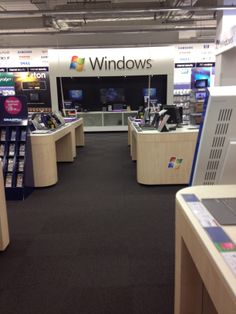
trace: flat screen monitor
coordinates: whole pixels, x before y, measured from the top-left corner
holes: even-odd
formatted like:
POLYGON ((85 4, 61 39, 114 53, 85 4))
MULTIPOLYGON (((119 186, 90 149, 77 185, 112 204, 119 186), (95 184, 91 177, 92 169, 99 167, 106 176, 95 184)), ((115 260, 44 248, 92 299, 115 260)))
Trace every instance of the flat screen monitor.
POLYGON ((63 106, 64 104, 64 109, 71 109, 72 107, 72 102, 70 101, 64 101, 63 106))
POLYGON ((125 109, 125 105, 121 103, 122 104, 115 104, 117 103, 113 104, 112 108, 113 106, 113 110, 114 110, 117 111, 115 110, 119 111, 125 109))
POLYGON ((208 86, 208 79, 198 79, 200 80, 196 80, 195 83, 195 88, 207 88, 208 86))
POLYGON ((143 88, 143 96, 145 97, 149 96, 151 100, 152 99, 155 99, 157 96, 157 89, 155 88, 143 88))
POLYGON ((74 90, 69 90, 69 99, 78 101, 82 101, 83 97, 83 90, 79 89, 72 89, 74 90))
POLYGON ((191 69, 191 88, 203 88, 209 87, 211 82, 211 78, 212 68, 210 67, 197 67, 191 69), (198 87, 196 85, 200 84, 200 86, 198 87))
POLYGON ((182 107, 178 107, 174 105, 165 105, 167 106, 163 106, 162 110, 163 109, 167 110, 166 114, 169 115, 168 124, 177 124, 177 125, 182 123, 183 122, 182 117, 182 107))
POLYGON ((104 88, 100 89, 100 101, 103 103, 108 103, 123 102, 125 101, 125 97, 124 90, 123 88, 104 88))
POLYGON ((37 93, 30 93, 29 95, 30 101, 34 102, 38 102, 39 100, 39 94, 37 93))

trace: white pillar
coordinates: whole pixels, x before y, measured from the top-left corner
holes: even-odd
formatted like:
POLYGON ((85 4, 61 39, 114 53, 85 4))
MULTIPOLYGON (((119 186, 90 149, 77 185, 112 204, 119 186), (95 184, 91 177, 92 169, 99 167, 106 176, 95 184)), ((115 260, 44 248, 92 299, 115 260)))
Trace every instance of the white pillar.
MULTIPOLYGON (((218 14, 218 22, 216 38, 216 57, 215 80, 215 85, 217 86, 236 85, 236 76, 235 72, 236 64, 236 9, 234 10, 225 10, 218 14)), ((218 5, 236 5, 236 0, 224 0, 222 1, 218 1, 218 5)))

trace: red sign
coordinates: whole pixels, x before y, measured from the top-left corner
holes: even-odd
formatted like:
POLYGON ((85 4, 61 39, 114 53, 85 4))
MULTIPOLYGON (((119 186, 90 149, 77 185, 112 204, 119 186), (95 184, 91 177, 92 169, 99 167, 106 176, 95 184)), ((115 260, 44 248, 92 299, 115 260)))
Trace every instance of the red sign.
POLYGON ((12 115, 16 115, 20 113, 22 109, 22 104, 20 100, 18 98, 14 97, 8 97, 4 102, 4 107, 7 113, 12 115))

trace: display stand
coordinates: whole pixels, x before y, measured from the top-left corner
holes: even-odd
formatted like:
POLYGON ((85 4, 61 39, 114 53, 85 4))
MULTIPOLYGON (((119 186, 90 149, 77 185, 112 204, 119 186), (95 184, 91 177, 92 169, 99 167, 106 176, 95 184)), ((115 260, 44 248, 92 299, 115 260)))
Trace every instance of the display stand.
POLYGON ((189 124, 190 116, 190 94, 191 90, 189 89, 186 89, 182 90, 174 90, 174 105, 176 105, 178 107, 182 107, 183 109, 183 123, 185 124, 189 124))
POLYGON ((192 185, 203 185, 226 184, 236 184, 236 175, 235 177, 236 161, 235 157, 236 151, 236 126, 235 122, 236 118, 236 86, 217 86, 209 88, 209 95, 204 118, 203 124, 200 125, 199 136, 197 142, 190 183, 192 185))
POLYGON ((21 200, 28 196, 33 191, 32 173, 31 160, 30 156, 31 154, 30 143, 28 139, 28 131, 27 108, 25 108, 24 97, 1 97, 0 100, 1 110, 0 133, 0 157, 3 163, 3 168, 4 182, 6 197, 9 200, 21 200), (19 112, 15 113, 20 108, 19 112))
POLYGON ((78 119, 78 120, 68 123, 52 132, 48 131, 47 133, 31 133, 30 138, 32 150, 32 158, 34 181, 34 187, 44 187, 53 185, 57 183, 58 179, 57 162, 73 162, 77 152, 76 146, 84 146, 83 118, 78 119))
POLYGON ((160 132, 156 130, 144 130, 135 122, 129 121, 129 132, 128 136, 130 145, 130 151, 132 160, 136 160, 137 178, 137 182, 142 184, 151 185, 176 184, 185 184, 189 182, 191 168, 198 132, 198 130, 192 130, 184 127, 168 132, 160 132))
POLYGON ((204 101, 206 96, 206 90, 204 89, 194 89, 191 91, 190 100, 190 112, 189 119, 190 125, 200 125, 200 124, 202 121, 202 117, 204 101))
POLYGON ((175 239, 176 243, 175 250, 175 314, 221 314, 236 314, 236 285, 235 248, 234 244, 236 240, 236 226, 222 226, 208 215, 202 206, 201 199, 212 198, 236 198, 236 185, 219 186, 204 186, 187 187, 179 191, 176 196, 176 230, 175 239), (221 238, 223 235, 228 240, 223 239, 223 244, 221 238), (217 234, 217 238, 212 236, 217 234))

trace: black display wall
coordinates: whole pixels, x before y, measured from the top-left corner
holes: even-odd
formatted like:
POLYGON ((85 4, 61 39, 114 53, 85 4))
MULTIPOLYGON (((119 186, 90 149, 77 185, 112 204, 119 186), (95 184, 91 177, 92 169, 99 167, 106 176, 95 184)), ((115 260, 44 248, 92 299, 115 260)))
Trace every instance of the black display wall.
MULTIPOLYGON (((126 76, 120 77, 115 76, 111 77, 69 77, 57 78, 57 87, 60 110, 62 106, 62 101, 61 88, 63 91, 64 101, 71 101, 73 103, 80 104, 84 110, 93 111, 101 111, 104 104, 104 101, 101 96, 101 90, 110 88, 111 89, 122 90, 123 96, 122 100, 116 101, 119 103, 123 103, 128 106, 130 106, 132 110, 138 110, 139 106, 143 104, 144 100, 143 91, 144 88, 148 88, 149 84, 149 76, 126 76), (71 96, 70 92, 74 90, 82 90, 82 97, 80 100, 72 100, 71 96)), ((156 88, 158 101, 163 104, 166 104, 167 94, 167 75, 152 75, 150 78, 150 88, 156 88)))

